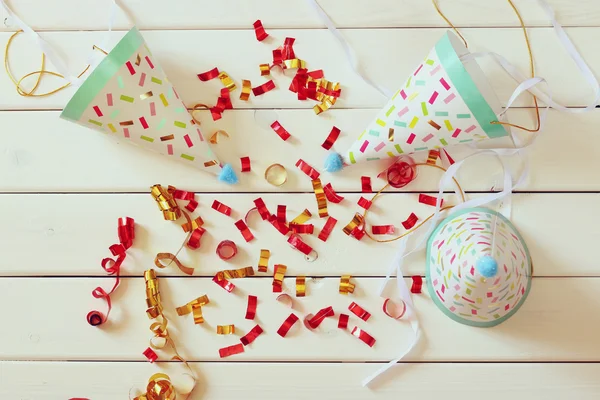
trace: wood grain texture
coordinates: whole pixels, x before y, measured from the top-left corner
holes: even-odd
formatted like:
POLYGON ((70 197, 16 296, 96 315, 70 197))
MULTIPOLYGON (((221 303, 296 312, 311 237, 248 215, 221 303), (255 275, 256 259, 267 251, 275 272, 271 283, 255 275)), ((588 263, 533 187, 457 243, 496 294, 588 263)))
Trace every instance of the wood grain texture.
MULTIPOLYGON (((360 176, 372 176, 374 189, 384 182, 375 177, 390 164, 384 160, 349 167, 336 174, 323 172, 324 160, 328 153, 321 145, 334 125, 340 128, 342 133, 333 149, 344 152, 374 116, 375 110, 356 109, 352 110, 333 110, 321 119, 308 110, 277 110, 275 114, 263 109, 256 114, 250 110, 230 111, 222 121, 212 122, 207 114, 201 114, 203 132, 207 135, 224 128, 231 135, 230 140, 222 139, 214 147, 223 162, 231 163, 238 174, 241 183, 232 186, 217 182, 214 176, 102 134, 59 119, 57 112, 0 112, 0 124, 4 132, 0 147, 0 192, 133 192, 147 192, 149 186, 156 183, 171 184, 189 190, 204 192, 312 192, 311 180, 294 165, 300 157, 322 173, 322 182, 330 182, 338 192, 361 191, 360 176), (281 163, 288 169, 288 183, 278 188, 266 183, 263 171, 272 163, 281 163), (284 142, 269 128, 264 130, 262 120, 277 117, 294 138, 284 142), (239 173, 242 156, 251 156, 252 173, 239 173)), ((545 129, 527 154, 530 161, 530 177, 516 191, 600 191, 600 182, 596 172, 600 167, 600 159, 597 155, 600 141, 596 127, 600 124, 600 110, 576 116, 550 111, 545 129)), ((469 160, 457 175, 465 190, 487 191, 502 184, 502 174, 498 162, 487 156, 469 160)), ((438 191, 440 171, 420 167, 417 179, 405 189, 413 191, 438 191)), ((533 126, 533 110, 510 110, 509 117, 513 122, 533 126)), ((472 153, 474 149, 459 146, 448 150, 457 159, 472 153)), ((508 159, 515 177, 522 171, 522 160, 516 156, 508 159)), ((510 146, 509 142, 499 139, 485 142, 491 146, 510 146)), ((524 139, 532 138, 527 134, 517 134, 524 139)), ((425 159, 422 154, 415 159, 425 159)))
MULTIPOLYGON (((305 30, 284 29, 271 31, 273 38, 271 43, 258 42, 251 30, 161 31, 144 31, 144 38, 181 97, 190 105, 198 103, 215 104, 221 85, 220 81, 201 82, 196 75, 216 66, 226 71, 240 85, 242 79, 250 79, 255 86, 267 80, 260 75, 259 64, 272 61, 272 50, 280 45, 286 36, 297 38, 294 47, 296 55, 306 61, 309 69, 323 69, 327 80, 342 82, 342 94, 335 108, 380 108, 386 103, 384 97, 354 73, 345 57, 342 49, 332 34, 326 30, 305 30), (217 40, 219 45, 204 45, 217 40)), ((361 61, 361 69, 373 79, 393 92, 406 80, 446 31, 443 27, 422 29, 350 29, 342 31, 361 61)), ((593 100, 593 92, 563 48, 551 28, 540 28, 529 32, 536 64, 536 74, 547 80, 555 101, 570 106, 582 106, 593 100)), ((522 71, 530 71, 522 30, 515 28, 502 29, 482 28, 462 30, 473 51, 493 51, 504 56, 522 71)), ((73 74, 77 74, 85 65, 91 46, 100 43, 103 37, 102 32, 49 32, 43 36, 67 57, 73 74)), ((33 99, 19 96, 6 74, 0 74, 0 109, 62 109, 74 92, 72 87, 52 96, 33 99)), ((234 108, 312 108, 314 101, 298 101, 296 95, 287 89, 293 75, 283 76, 281 72, 273 72, 278 89, 247 102, 238 100, 239 90, 232 96, 234 108)), ((39 68, 38 49, 23 36, 17 40, 11 52, 11 64, 15 75, 21 76, 39 68)), ((567 33, 590 66, 598 76, 600 60, 593 38, 596 30, 592 28, 566 28, 567 33)), ((478 60, 502 104, 506 104, 517 84, 489 58, 478 60)), ((514 106, 532 106, 530 96, 520 96, 514 106)), ((60 81, 50 78, 40 88, 56 87, 60 81)), ((125 32, 115 32, 111 37, 114 44, 125 32)), ((6 43, 10 33, 0 33, 0 43, 6 43)))
MULTIPOLYGON (((160 290, 171 331, 183 355, 190 361, 387 361, 405 349, 412 337, 412 331, 408 323, 391 319, 381 312, 382 299, 375 294, 383 278, 357 278, 355 294, 348 296, 338 295, 339 279, 329 278, 307 282, 307 297, 294 301, 294 310, 300 318, 330 305, 337 313, 346 312, 349 304, 354 300, 373 315, 367 323, 351 316, 348 328, 359 326, 377 339, 375 346, 370 348, 346 331, 337 328, 337 318, 329 318, 314 332, 307 330, 299 321, 286 338, 279 337, 276 332, 291 310, 276 300, 271 291, 272 277, 236 279, 237 289, 230 295, 209 278, 159 278, 160 290), (224 359, 219 358, 217 349, 239 343, 240 336, 248 332, 257 322, 266 331, 241 354, 224 359), (212 301, 202 309, 206 322, 198 326, 194 325, 191 316, 177 317, 173 308, 182 305, 206 293, 212 301), (248 293, 259 296, 256 321, 244 320, 248 293), (236 324, 236 335, 215 335, 216 324, 236 324)), ((415 305, 426 339, 408 356, 407 360, 449 361, 600 361, 600 350, 596 344, 600 332, 599 299, 595 294, 600 288, 600 280, 593 278, 534 278, 530 295, 518 313, 504 323, 490 329, 478 329, 455 323, 438 310, 426 294, 414 295, 415 305)), ((150 323, 145 313, 144 282, 142 278, 126 278, 112 298, 114 305, 109 322, 101 330, 85 324, 85 316, 90 309, 105 306, 89 294, 96 285, 111 286, 112 280, 96 278, 1 278, 0 291, 17 306, 5 308, 4 319, 10 321, 19 321, 18 329, 6 330, 2 338, 12 345, 2 351, 5 360, 146 360, 141 353, 146 347, 151 334, 148 328, 150 323), (39 301, 30 300, 33 293, 39 301)), ((284 282, 285 290, 293 293, 295 280, 287 277, 284 282)), ((395 297, 395 285, 390 284, 385 295, 395 297)))
MULTIPOLYGON (((193 367, 199 376, 199 385, 188 400, 219 399, 280 400, 284 395, 287 400, 303 400, 309 398, 323 398, 339 400, 396 400, 399 396, 414 397, 425 400, 436 400, 441 397, 454 400, 463 399, 467 389, 469 396, 482 397, 488 400, 504 400, 508 398, 542 398, 548 400, 561 400, 576 395, 578 400, 595 400, 600 389, 597 376, 600 371, 600 364, 544 364, 540 363, 514 364, 410 364, 398 367, 375 389, 360 388, 360 381, 380 365, 345 363, 341 364, 231 363, 194 363, 193 367), (498 388, 499 378, 503 385, 498 388), (224 379, 227 375, 234 379, 224 379)), ((1 362, 0 367, 4 381, 0 392, 10 399, 39 400, 55 400, 76 396, 99 400, 112 400, 125 397, 128 392, 143 389, 149 376, 158 370, 148 363, 30 362, 1 362)), ((180 366, 159 364, 172 378, 177 388, 179 381, 180 366)))
MULTIPOLYGON (((159 0, 148 0, 141 3, 134 0, 122 0, 122 4, 139 27, 143 29, 198 29, 221 28, 249 29, 256 19, 261 19, 267 28, 319 28, 323 25, 305 0, 291 0, 283 2, 275 0, 261 0, 250 2, 242 0, 223 0, 216 6, 191 0, 180 0, 175 7, 168 7, 159 0)), ((317 0, 339 27, 385 27, 446 26, 445 22, 438 16, 430 1, 414 0, 379 0, 352 3, 352 7, 348 7, 345 0, 317 0)), ((35 29, 70 30, 102 30, 107 28, 109 0, 98 0, 86 4, 86 12, 82 13, 77 2, 73 0, 55 0, 51 9, 41 0, 14 0, 9 3, 17 13, 35 29)), ((440 6, 456 26, 518 26, 518 21, 506 1, 439 0, 440 6)), ((600 14, 593 0, 580 0, 575 7, 570 0, 548 0, 561 24, 583 26, 600 26, 600 14)), ((549 26, 548 18, 536 1, 517 2, 518 8, 528 26, 549 26)), ((123 13, 118 13, 115 25, 116 29, 127 29, 130 25, 123 13)), ((0 25, 0 30, 9 30, 4 25, 0 25)), ((0 10, 0 17, 4 19, 3 10, 0 10)))
MULTIPOLYGON (((143 270, 152 266, 156 252, 176 252, 185 236, 178 224, 164 221, 150 195, 4 195, 0 196, 0 209, 11 211, 2 214, 4 223, 13 227, 13 233, 0 242, 0 253, 4 254, 0 269, 0 276, 104 275, 99 260, 110 255, 107 247, 117 240, 116 227, 118 216, 132 216, 137 222, 135 243, 123 268, 123 275, 141 276, 143 270)), ((288 245, 282 235, 255 213, 249 218, 249 226, 257 239, 249 243, 245 242, 233 224, 254 206, 253 201, 258 195, 222 195, 199 195, 198 213, 204 219, 207 232, 202 239, 202 247, 197 251, 183 250, 180 256, 181 261, 195 268, 195 276, 213 276, 218 270, 257 265, 261 247, 272 251, 270 264, 279 263, 289 265, 288 273, 318 276, 336 276, 347 274, 358 276, 385 276, 389 263, 396 251, 397 243, 374 243, 365 237, 360 243, 346 236, 341 230, 359 209, 356 202, 360 195, 348 195, 340 205, 330 204, 329 211, 339 222, 325 244, 316 237, 326 220, 318 218, 314 195, 260 195, 274 213, 278 204, 287 204, 289 221, 307 207, 315 215, 309 222, 315 224, 315 235, 305 235, 304 240, 318 252, 319 258, 313 262, 306 262, 303 255, 288 245), (216 244, 225 239, 234 240, 240 253, 230 262, 221 261, 215 253, 216 244), (214 198, 233 208, 233 217, 228 217, 210 209, 214 198)), ((599 194, 516 194, 513 201, 513 220, 528 244, 534 262, 536 276, 600 276, 593 250, 600 238, 598 230, 581 229, 583 223, 593 226, 600 224, 600 217, 596 211, 599 194)), ((389 194, 381 197, 373 206, 368 221, 374 224, 394 223, 399 233, 404 231, 400 223, 413 211, 422 219, 429 215, 432 207, 418 203, 418 194, 389 194)), ((424 273, 425 257, 423 249, 407 259, 405 271, 408 275, 424 273)), ((183 275, 175 266, 159 272, 168 275, 183 275)))

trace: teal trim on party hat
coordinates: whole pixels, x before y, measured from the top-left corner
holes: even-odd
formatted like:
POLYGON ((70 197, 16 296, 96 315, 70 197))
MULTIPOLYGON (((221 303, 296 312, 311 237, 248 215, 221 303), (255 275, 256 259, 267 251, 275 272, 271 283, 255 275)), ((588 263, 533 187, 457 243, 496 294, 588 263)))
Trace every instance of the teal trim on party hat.
POLYGON ((106 85, 122 66, 139 48, 144 42, 143 37, 135 26, 125 35, 113 49, 92 72, 73 96, 59 117, 74 121, 79 121, 82 115, 96 96, 106 85))
POLYGON ((508 133, 502 125, 498 124, 491 124, 490 121, 497 121, 498 118, 482 94, 459 58, 451 42, 450 36, 451 32, 447 32, 438 42, 435 47, 436 52, 443 66, 463 100, 489 138, 507 137, 508 133))
POLYGON ((441 222, 435 229, 428 239, 426 259, 426 284, 431 298, 437 307, 447 316, 453 320, 462 324, 477 327, 493 327, 505 321, 516 313, 525 302, 530 292, 532 280, 531 278, 532 270, 532 263, 530 254, 526 243, 518 231, 510 221, 503 215, 493 210, 482 207, 464 209, 450 215, 441 222), (431 275, 431 250, 433 246, 432 242, 438 233, 445 225, 464 213, 481 212, 495 215, 512 228, 512 230, 522 244, 527 259, 529 263, 529 267, 528 271, 530 275, 526 289, 519 303, 505 315, 492 321, 473 321, 462 317, 450 311, 440 300, 436 294, 433 285, 431 275))

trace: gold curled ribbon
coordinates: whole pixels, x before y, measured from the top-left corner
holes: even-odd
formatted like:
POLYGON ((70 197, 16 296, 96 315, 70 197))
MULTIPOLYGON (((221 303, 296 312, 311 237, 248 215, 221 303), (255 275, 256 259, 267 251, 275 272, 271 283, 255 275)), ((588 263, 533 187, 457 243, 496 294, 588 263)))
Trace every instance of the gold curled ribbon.
MULTIPOLYGON (((313 110, 317 116, 318 115, 326 111, 330 108, 336 103, 337 99, 335 96, 328 95, 322 92, 317 91, 317 99, 322 102, 314 106, 313 110)), ((333 83, 322 78, 318 84, 320 88, 322 87, 329 91, 337 91, 341 88, 339 83, 333 83)))
POLYGON ((194 105, 191 111, 191 114, 192 118, 196 123, 196 124, 200 126, 201 125, 201 121, 196 118, 194 113, 201 110, 210 110, 210 108, 209 106, 205 104, 200 103, 195 105, 194 105))
POLYGON ((200 324, 204 322, 204 319, 202 313, 202 306, 209 304, 210 300, 206 294, 195 299, 180 307, 175 308, 179 316, 183 316, 193 312, 194 322, 196 324, 200 324))
POLYGON ((350 293, 354 293, 355 285, 355 284, 350 283, 351 275, 342 275, 340 279, 339 292, 341 294, 342 294, 346 295, 350 293))
POLYGON ((305 276, 297 276, 296 279, 296 297, 305 297, 306 289, 306 280, 305 276))
POLYGON ((230 324, 228 325, 217 325, 216 332, 217 334, 222 335, 228 335, 235 334, 235 326, 234 324, 230 324))
POLYGON ((268 262, 270 258, 270 251, 266 249, 261 249, 260 252, 260 256, 258 266, 258 271, 261 272, 267 272, 268 268, 268 262))
POLYGON ((239 99, 247 102, 249 99, 252 87, 251 81, 249 80, 242 80, 242 87, 239 99))
POLYGON ((293 59, 284 60, 283 63, 286 69, 305 69, 306 67, 306 62, 303 60, 297 58, 293 59))
POLYGON ((170 253, 158 253, 155 258, 154 262, 157 267, 162 269, 168 267, 171 263, 175 263, 180 270, 184 273, 188 275, 193 275, 194 271, 194 268, 188 267, 182 264, 174 254, 170 253), (165 260, 170 260, 171 262, 165 265, 160 261, 165 260))
POLYGON ((215 277, 219 280, 232 279, 244 278, 248 276, 254 276, 254 270, 252 266, 248 266, 250 267, 246 267, 233 270, 224 270, 217 272, 215 277))
POLYGON ((350 235, 355 228, 364 224, 364 218, 362 214, 356 213, 351 221, 343 228, 343 232, 347 235, 350 235))
POLYGON ((212 144, 217 144, 218 142, 218 135, 220 134, 228 138, 230 137, 228 133, 224 130, 218 130, 212 134, 209 139, 209 142, 212 144))
POLYGON ((181 211, 174 197, 166 190, 160 185, 156 184, 151 187, 151 194, 157 204, 159 208, 162 212, 165 220, 174 221, 181 217, 181 211))
POLYGON ((226 72, 222 71, 221 71, 218 76, 222 83, 230 92, 234 90, 236 87, 235 83, 226 72))
POLYGON ((264 176, 266 181, 272 185, 276 186, 280 186, 286 183, 287 179, 287 172, 284 166, 280 164, 276 163, 269 166, 265 171, 264 176))
POLYGON ((328 216, 327 203, 327 199, 324 192, 321 181, 318 177, 317 179, 312 180, 313 189, 316 197, 318 208, 318 213, 321 218, 328 216))
POLYGON ((312 217, 312 213, 307 209, 306 209, 290 222, 290 224, 303 224, 307 221, 312 217))
MULTIPOLYGON (((188 233, 189 232, 199 228, 205 224, 203 220, 200 216, 195 219, 191 221, 188 217, 188 222, 182 224, 181 226, 184 232, 188 233)), ((187 214, 185 214, 186 216, 187 218, 187 214)))
POLYGON ((283 281, 287 268, 287 266, 282 264, 275 264, 275 269, 272 286, 273 286, 273 291, 276 292, 281 292, 283 281))
POLYGON ((135 397, 134 400, 176 400, 176 393, 173 385, 170 380, 169 376, 163 373, 156 373, 149 378, 145 394, 135 397))

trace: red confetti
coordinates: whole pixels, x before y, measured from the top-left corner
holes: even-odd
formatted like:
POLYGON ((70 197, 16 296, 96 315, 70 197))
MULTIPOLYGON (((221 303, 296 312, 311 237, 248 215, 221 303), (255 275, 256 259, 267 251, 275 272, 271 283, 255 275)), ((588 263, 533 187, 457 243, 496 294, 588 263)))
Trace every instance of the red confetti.
POLYGON ((314 79, 321 79, 324 77, 324 73, 322 69, 318 70, 317 70, 309 72, 308 73, 309 76, 314 79))
POLYGON ((277 210, 277 222, 280 224, 285 224, 287 223, 286 218, 286 206, 284 205, 278 205, 277 210))
POLYGON ((359 241, 364 237, 365 233, 364 228, 360 226, 357 226, 351 231, 350 236, 354 237, 355 239, 359 241))
POLYGON ((393 225, 379 225, 375 226, 372 226, 372 234, 377 235, 393 235, 395 232, 395 226, 393 225))
POLYGON ((314 230, 314 225, 312 224, 299 224, 291 223, 289 227, 293 233, 302 234, 313 234, 314 230))
POLYGON ((283 59, 282 50, 280 49, 276 49, 272 51, 273 57, 273 64, 275 65, 279 65, 283 64, 283 59))
POLYGON ((269 36, 266 32, 262 24, 261 20, 256 20, 253 25, 256 37, 256 39, 260 42, 267 38, 269 36))
POLYGON ((271 215, 268 220, 282 235, 286 235, 290 231, 289 227, 285 224, 280 223, 274 215, 271 215))
POLYGON ((274 89, 275 87, 273 80, 269 80, 269 81, 259 86, 252 88, 252 91, 255 96, 258 96, 268 92, 274 89))
POLYGON ((188 247, 195 250, 201 247, 201 238, 206 231, 203 227, 199 227, 193 231, 187 243, 186 242, 187 247, 188 247))
POLYGON ((243 220, 239 219, 236 223, 235 221, 235 225, 241 233, 247 243, 254 239, 254 235, 251 232, 248 227, 243 220))
POLYGON ((330 216, 322 229, 318 237, 318 238, 324 242, 326 242, 329 236, 333 230, 337 222, 338 221, 334 218, 330 216))
POLYGON ((188 201, 188 203, 185 207, 188 211, 193 212, 194 212, 198 205, 198 203, 194 198, 194 193, 192 192, 185 191, 183 190, 176 189, 172 190, 169 190, 174 198, 178 200, 187 201, 188 201))
POLYGON ((340 314, 338 322, 338 328, 343 329, 347 329, 349 319, 349 315, 345 314, 340 314))
POLYGON ((221 260, 228 260, 234 257, 237 253, 237 248, 236 244, 232 241, 228 240, 223 240, 217 245, 216 252, 221 260))
POLYGON ((338 138, 340 134, 340 129, 334 126, 331 130, 328 136, 322 145, 323 149, 330 150, 333 145, 338 138))
POLYGON ((318 311, 316 315, 311 318, 307 319, 306 320, 306 324, 312 329, 316 329, 323 321, 326 317, 330 317, 335 315, 334 314, 333 307, 329 306, 318 311))
POLYGON ((387 169, 387 176, 388 182, 392 187, 396 188, 400 188, 405 186, 416 178, 416 167, 411 158, 407 158, 411 163, 404 161, 400 161, 394 164, 387 169))
POLYGON ((373 346, 377 340, 363 330, 357 327, 354 327, 351 333, 362 341, 370 347, 374 347, 373 346))
POLYGON ((449 165, 453 165, 455 162, 454 160, 445 149, 442 149, 442 153, 445 157, 449 165))
POLYGON ((222 358, 228 357, 232 355, 239 354, 244 352, 244 345, 242 344, 237 344, 231 346, 219 349, 219 354, 221 359, 222 358))
POLYGON ((341 94, 341 89, 334 90, 330 90, 326 88, 327 87, 321 85, 318 89, 319 92, 325 94, 326 96, 330 96, 335 98, 339 98, 341 94))
POLYGON ((366 321, 370 318, 371 314, 365 310, 355 302, 353 302, 349 305, 348 309, 353 313, 364 321, 366 321))
POLYGON ((291 313, 288 317, 283 323, 280 327, 277 332, 281 337, 286 337, 287 334, 292 327, 299 319, 295 314, 291 313))
POLYGON ((214 68, 208 71, 201 73, 197 75, 200 80, 203 81, 207 81, 215 78, 218 77, 219 73, 219 71, 217 67, 214 68))
POLYGON ((246 346, 252 343, 259 335, 263 333, 263 330, 259 325, 255 325, 246 335, 240 338, 241 343, 245 346, 246 346))
POLYGON ((311 247, 304 242, 302 240, 297 234, 293 234, 288 238, 288 243, 302 253, 306 255, 308 255, 313 251, 312 247, 311 247))
POLYGON ((422 277, 418 275, 416 276, 412 276, 412 280, 411 293, 416 294, 418 294, 422 293, 422 277))
POLYGON ((440 155, 440 152, 441 151, 433 149, 435 150, 429 150, 428 157, 427 161, 426 162, 427 164, 434 165, 437 163, 437 159, 438 159, 440 155))
POLYGON ((332 187, 330 183, 327 183, 323 188, 324 191, 328 201, 329 201, 336 204, 340 203, 344 198, 336 193, 334 189, 332 187))
POLYGON ((215 210, 227 216, 231 216, 232 209, 226 205, 216 200, 214 200, 211 207, 215 210))
MULTIPOLYGON (((419 202, 425 204, 435 207, 437 202, 437 197, 432 196, 425 194, 420 194, 419 197, 419 202)), ((441 206, 443 206, 443 198, 441 201, 441 206)))
POLYGON ((230 293, 234 290, 236 286, 231 282, 225 279, 219 279, 217 274, 213 278, 213 282, 220 286, 225 290, 230 293))
POLYGON ((413 213, 411 213, 407 220, 403 221, 402 224, 403 225, 405 229, 410 229, 415 225, 418 220, 418 217, 413 213))
POLYGON ((241 172, 250 172, 251 170, 251 165, 250 158, 248 157, 242 157, 240 158, 241 164, 241 172))
POLYGON ((293 45, 295 41, 295 38, 286 37, 284 41, 283 49, 282 52, 282 56, 284 60, 287 60, 296 58, 293 48, 293 45))
POLYGON ((248 295, 248 301, 245 319, 252 320, 254 320, 256 314, 257 302, 257 297, 253 295, 248 295))
POLYGON ((406 305, 404 301, 400 300, 402 304, 403 307, 401 312, 395 314, 398 314, 396 315, 392 315, 389 310, 389 304, 393 304, 389 298, 384 299, 383 308, 383 312, 389 317, 397 320, 402 318, 405 314, 407 309, 406 305))
POLYGON ((158 356, 149 346, 143 353, 143 355, 147 358, 150 363, 154 363, 158 358, 158 356))
POLYGON ((296 164, 296 168, 297 167, 308 176, 313 180, 318 179, 320 175, 321 174, 307 163, 301 159, 299 159, 296 164))
POLYGON ((361 196, 357 203, 358 205, 366 210, 368 210, 371 206, 372 205, 372 201, 370 201, 361 196))
POLYGON ((361 178, 362 192, 365 193, 370 193, 372 192, 371 179, 370 177, 366 176, 362 176, 361 178))
POLYGON ((258 198, 254 200, 254 202, 260 215, 263 220, 268 220, 271 215, 271 214, 266 207, 266 206, 262 198, 258 198))
POLYGON ((278 134, 283 141, 287 141, 291 136, 289 132, 277 121, 276 121, 271 124, 271 128, 278 134))

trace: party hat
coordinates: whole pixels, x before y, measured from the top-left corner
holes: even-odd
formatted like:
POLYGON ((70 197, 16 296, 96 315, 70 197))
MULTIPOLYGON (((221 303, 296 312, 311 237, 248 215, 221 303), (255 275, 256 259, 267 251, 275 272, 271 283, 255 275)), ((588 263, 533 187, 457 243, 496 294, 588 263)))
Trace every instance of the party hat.
POLYGON ((453 33, 447 32, 418 66, 346 152, 341 155, 331 153, 326 162, 326 171, 335 172, 345 165, 375 160, 454 145, 507 136, 508 132, 498 121, 498 113, 502 111, 500 104, 485 76, 474 58, 468 57, 469 52, 453 33))
POLYGON ((82 84, 62 112, 61 117, 167 156, 194 166, 202 170, 219 175, 219 179, 228 183, 237 183, 237 178, 229 165, 222 166, 196 123, 150 51, 137 28, 133 28, 128 32, 82 84))
POLYGON ((485 208, 469 208, 449 216, 438 226, 428 240, 427 251, 426 279, 430 295, 437 307, 453 320, 470 326, 485 327, 495 326, 515 314, 524 302, 531 288, 532 266, 531 259, 525 242, 511 222, 498 212, 485 208))

